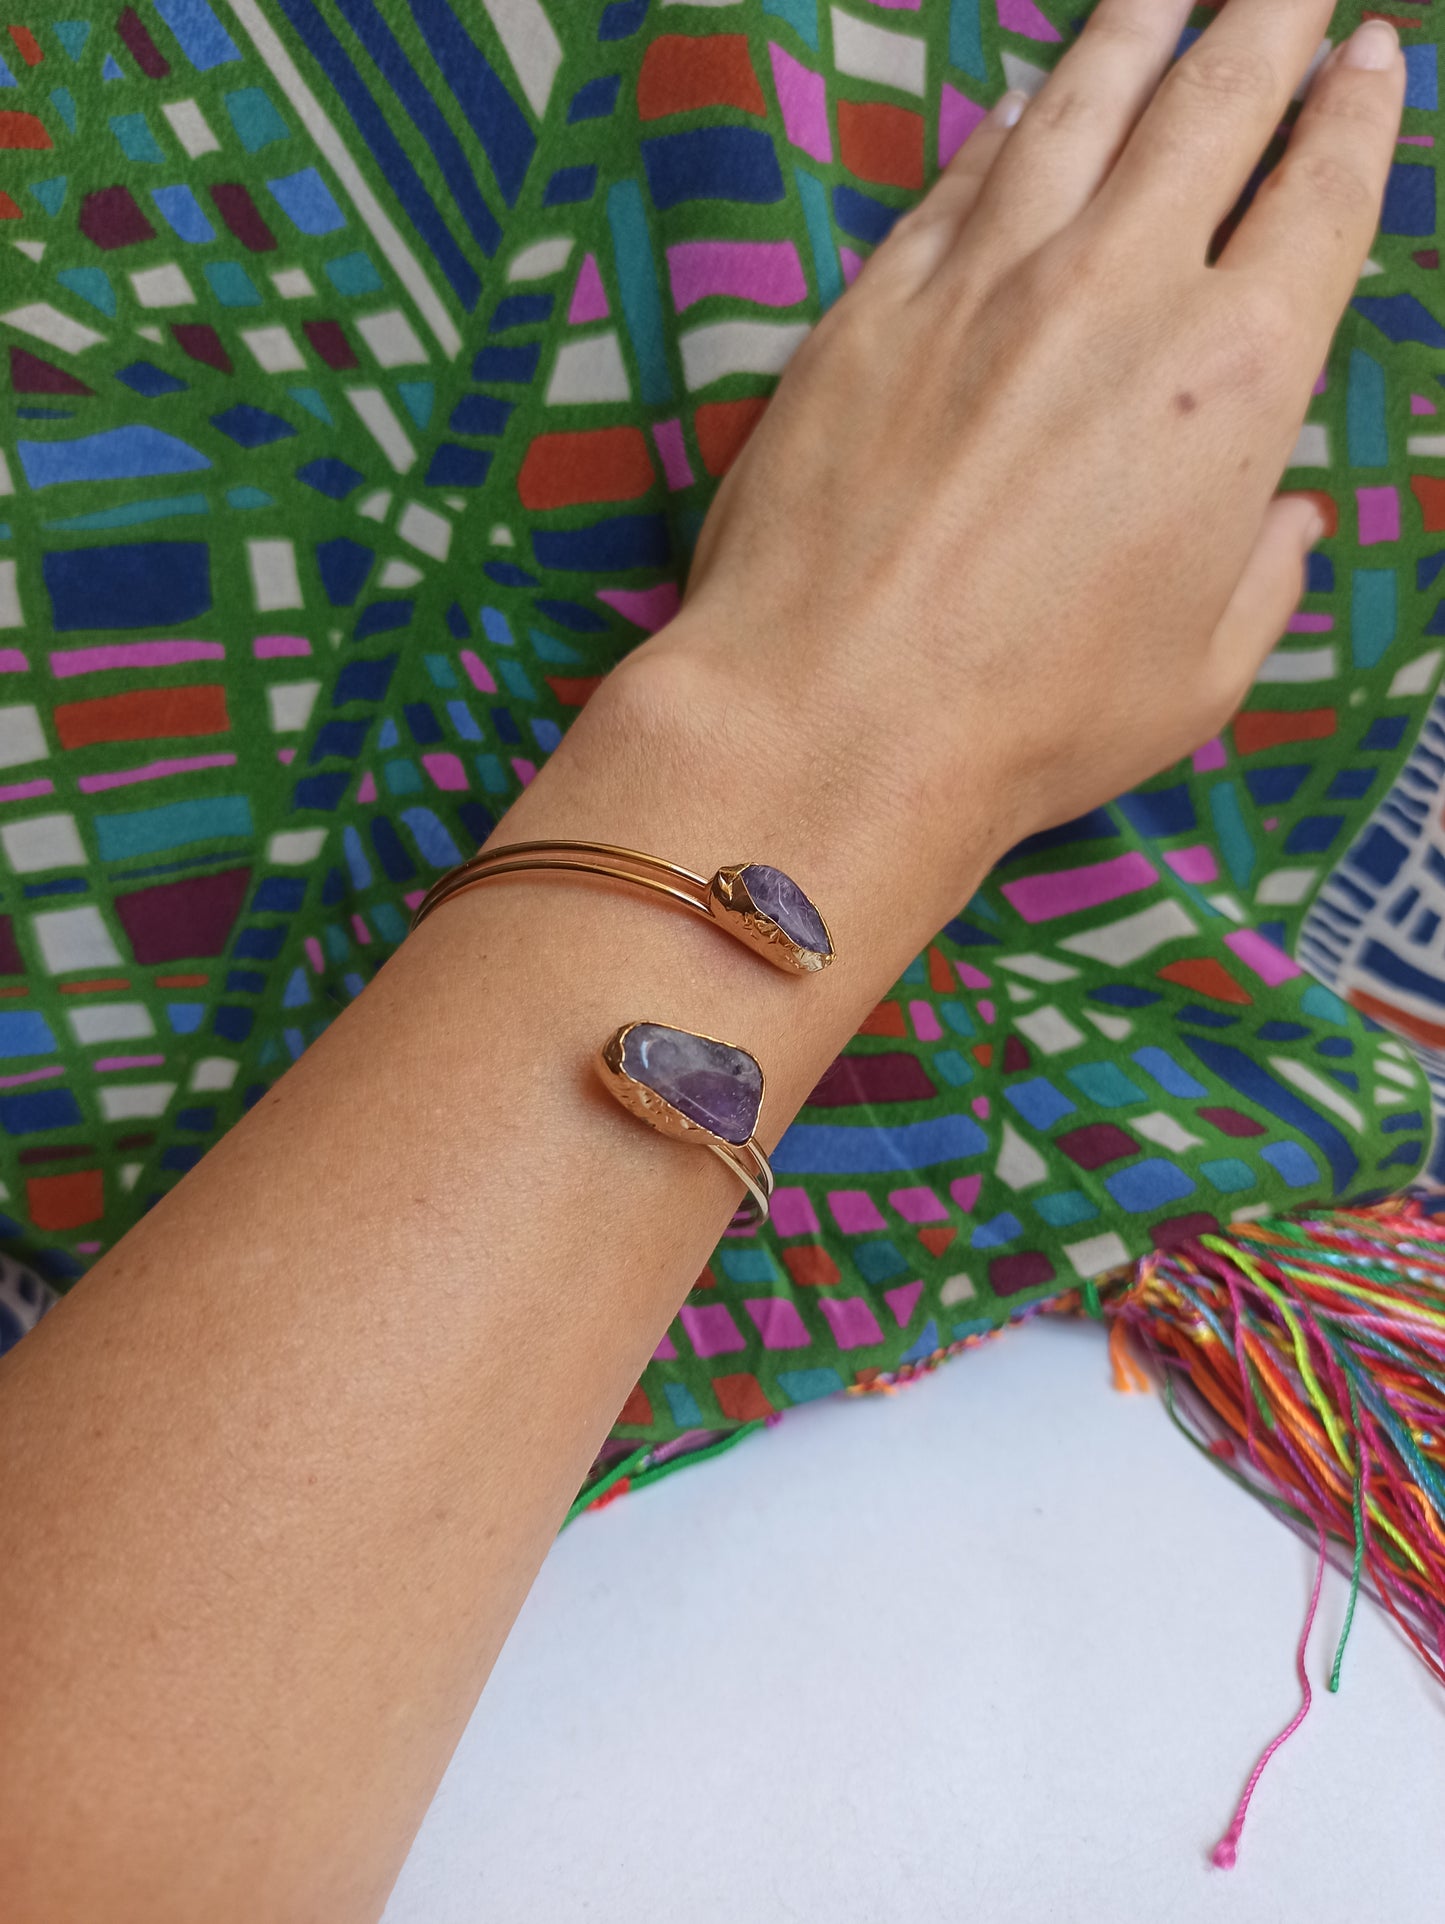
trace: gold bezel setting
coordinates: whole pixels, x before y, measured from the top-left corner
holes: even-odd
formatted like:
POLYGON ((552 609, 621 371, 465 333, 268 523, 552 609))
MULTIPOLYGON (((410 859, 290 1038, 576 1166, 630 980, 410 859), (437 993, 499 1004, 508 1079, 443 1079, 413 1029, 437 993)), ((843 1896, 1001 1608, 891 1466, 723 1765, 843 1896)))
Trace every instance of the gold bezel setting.
MULTIPOLYGON (((734 1217, 734 1228, 755 1228, 767 1219, 774 1182, 771 1167, 754 1134, 742 1143, 729 1142, 682 1112, 656 1090, 633 1075, 625 1064, 625 1044, 630 1033, 638 1027, 676 1028, 672 1025, 639 1019, 622 1025, 599 1050, 594 1065, 605 1088, 627 1111, 666 1138, 710 1149, 748 1192, 749 1201, 734 1217)), ((753 1126, 755 1133, 766 1092, 766 1078, 755 1057, 737 1045, 695 1030, 676 1031, 745 1055, 758 1071, 759 1085, 757 1110, 753 1126)))
POLYGON ((805 897, 822 926, 828 945, 826 952, 809 949, 790 936, 774 918, 756 905, 743 878, 747 869, 762 866, 751 862, 725 866, 715 873, 708 886, 708 908, 713 917, 740 940, 776 966, 794 973, 818 973, 835 959, 831 933, 820 911, 805 897))

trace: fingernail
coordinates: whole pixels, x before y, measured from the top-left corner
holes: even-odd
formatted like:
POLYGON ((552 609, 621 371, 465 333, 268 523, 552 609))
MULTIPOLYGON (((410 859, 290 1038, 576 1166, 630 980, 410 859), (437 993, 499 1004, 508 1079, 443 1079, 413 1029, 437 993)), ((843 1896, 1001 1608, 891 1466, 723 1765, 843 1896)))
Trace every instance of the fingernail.
POLYGON ((1306 548, 1313 548, 1325 534, 1327 527, 1327 520, 1318 507, 1314 507, 1306 529, 1306 548))
POLYGON ((1344 44, 1340 57, 1342 65, 1362 70, 1381 71, 1389 69, 1398 57, 1400 44, 1396 29, 1385 20, 1373 19, 1364 22, 1344 44))
POLYGON ((994 119, 1005 128, 1012 128, 1020 119, 1028 102, 1028 95, 1020 90, 1010 90, 1002 96, 993 109, 994 119))

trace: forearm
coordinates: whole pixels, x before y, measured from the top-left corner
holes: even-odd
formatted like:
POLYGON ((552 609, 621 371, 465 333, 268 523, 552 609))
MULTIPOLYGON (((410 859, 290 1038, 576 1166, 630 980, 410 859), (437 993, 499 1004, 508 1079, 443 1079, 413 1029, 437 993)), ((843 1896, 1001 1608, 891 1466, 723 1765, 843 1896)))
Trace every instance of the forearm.
POLYGON ((427 922, 329 1033, 0 1369, 0 1605, 9 1647, 0 1682, 0 1749, 16 1764, 0 1787, 0 1852, 14 1924, 105 1914, 109 1921, 359 1919, 375 1915, 502 1640, 592 1455, 739 1198, 716 1159, 660 1140, 620 1112, 592 1078, 590 1055, 621 1021, 651 1017, 740 1041, 766 1066, 763 1136, 770 1144, 943 908, 924 900, 881 801, 839 812, 799 730, 790 761, 736 712, 730 722, 703 715, 662 676, 667 693, 604 695, 497 836, 588 835, 653 849, 700 868, 756 856, 792 869, 831 915, 839 961, 819 978, 789 979, 690 918, 580 882, 511 880, 464 896, 427 922), (758 752, 738 760, 737 728, 758 752))

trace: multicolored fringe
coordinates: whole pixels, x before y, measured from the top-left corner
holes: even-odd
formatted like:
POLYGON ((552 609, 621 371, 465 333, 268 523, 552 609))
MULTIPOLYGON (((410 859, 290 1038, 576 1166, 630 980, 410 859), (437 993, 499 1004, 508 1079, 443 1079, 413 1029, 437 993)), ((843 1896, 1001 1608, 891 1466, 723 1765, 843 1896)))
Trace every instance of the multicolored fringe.
MULTIPOLYGON (((1417 1199, 1401 1198, 1370 1208, 1236 1224, 1227 1234, 1206 1235, 1146 1259, 1074 1300, 1126 1331, 1158 1369, 1170 1414, 1201 1448, 1319 1544, 1320 1562, 1296 1661, 1303 1692, 1300 1710, 1259 1759, 1213 1862, 1232 1867, 1252 1792, 1269 1758, 1303 1721, 1311 1696, 1304 1658, 1331 1539, 1349 1551, 1350 1599, 1328 1682, 1335 1690, 1361 1584, 1367 1581, 1427 1667, 1445 1682, 1445 1230, 1417 1199)), ((1120 1381, 1120 1345, 1111 1342, 1120 1381)))

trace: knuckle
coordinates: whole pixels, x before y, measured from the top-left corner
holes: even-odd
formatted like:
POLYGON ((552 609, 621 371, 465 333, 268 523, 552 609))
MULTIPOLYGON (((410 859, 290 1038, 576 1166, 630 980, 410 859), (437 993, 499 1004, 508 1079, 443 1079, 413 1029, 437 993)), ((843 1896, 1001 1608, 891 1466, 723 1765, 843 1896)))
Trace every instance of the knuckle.
POLYGON ((1105 0, 1089 18, 1084 31, 1088 38, 1096 44, 1108 41, 1121 46, 1135 46, 1152 50, 1159 42, 1159 30, 1147 9, 1141 10, 1137 0, 1105 0))
POLYGON ((1289 372, 1299 337, 1299 326, 1292 302, 1284 292, 1272 286, 1260 284, 1241 291, 1232 304, 1222 353, 1235 382, 1252 387, 1273 385, 1289 372))
POLYGON ((1375 76, 1333 70, 1316 82, 1309 96, 1304 118, 1344 122, 1355 126, 1394 135, 1399 117, 1378 87, 1368 84, 1375 76), (1355 84, 1362 77, 1366 85, 1355 84))
POLYGON ((1297 163, 1300 181, 1314 200, 1340 210, 1357 211, 1373 204, 1375 195, 1356 167, 1334 154, 1318 153, 1304 157, 1297 163))
POLYGON ((1242 50, 1212 49, 1201 43, 1175 66, 1168 84, 1173 91, 1201 92, 1216 100, 1252 102, 1271 97, 1278 89, 1277 77, 1270 62, 1261 54, 1242 50))
POLYGON ((1031 101, 1026 120, 1029 133, 1040 131, 1051 132, 1088 126, 1098 119, 1101 111, 1101 101, 1083 89, 1065 85, 1057 87, 1046 87, 1031 101))

